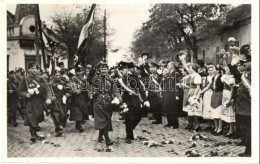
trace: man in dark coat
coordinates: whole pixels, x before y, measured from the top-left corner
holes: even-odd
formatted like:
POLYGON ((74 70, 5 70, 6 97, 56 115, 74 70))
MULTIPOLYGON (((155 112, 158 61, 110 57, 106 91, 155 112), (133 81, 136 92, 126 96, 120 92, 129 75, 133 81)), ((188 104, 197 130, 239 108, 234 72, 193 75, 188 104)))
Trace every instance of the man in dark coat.
POLYGON ((9 77, 7 83, 7 117, 8 123, 12 124, 15 128, 18 124, 16 121, 16 115, 18 107, 18 102, 19 98, 18 96, 17 89, 18 89, 16 84, 15 81, 16 80, 15 77, 14 71, 10 71, 8 75, 9 77))
POLYGON ((76 121, 76 123, 75 128, 80 131, 78 132, 83 132, 84 130, 84 128, 82 126, 82 122, 88 118, 87 104, 89 95, 88 89, 89 91, 90 87, 89 83, 85 80, 83 79, 82 74, 82 70, 79 66, 75 69, 76 75, 72 77, 71 83, 70 94, 71 94, 70 101, 71 101, 69 106, 70 112, 70 118, 68 118, 72 121, 76 121))
POLYGON ((180 88, 179 89, 178 84, 180 84, 181 76, 180 72, 176 71, 174 62, 169 62, 167 67, 169 71, 169 76, 164 80, 162 89, 164 90, 163 97, 163 110, 162 110, 167 116, 167 120, 168 124, 164 126, 166 127, 170 127, 174 129, 179 128, 179 125, 178 118, 182 109, 182 99, 181 101, 182 96, 182 92, 180 88))
POLYGON ((37 124, 41 121, 42 118, 43 106, 42 100, 45 99, 47 105, 51 104, 51 94, 50 89, 47 83, 44 78, 39 78, 37 75, 37 70, 35 64, 31 63, 29 63, 28 68, 28 76, 25 76, 21 82, 19 86, 18 91, 19 95, 25 98, 25 117, 24 122, 25 126, 29 126, 30 127, 31 137, 31 141, 36 143, 36 139, 40 140, 44 139, 44 137, 38 136, 36 132, 37 128, 37 124))
POLYGON ((123 62, 119 65, 119 69, 123 76, 123 81, 127 88, 122 87, 124 90, 122 95, 122 99, 124 103, 126 103, 128 110, 125 115, 126 135, 126 143, 131 144, 131 140, 135 140, 134 139, 133 131, 138 124, 141 120, 143 112, 141 109, 141 105, 144 101, 144 106, 149 107, 150 107, 145 91, 145 88, 141 83, 137 75, 133 73, 129 74, 128 65, 128 64, 123 62))
POLYGON ((50 111, 55 127, 55 132, 57 137, 62 136, 63 132, 64 120, 66 119, 66 115, 65 111, 66 100, 64 100, 65 90, 66 83, 61 79, 61 75, 59 71, 54 71, 54 76, 50 84, 50 89, 52 94, 53 100, 51 105, 50 106, 50 111))
POLYGON ((92 87, 91 85, 93 95, 94 109, 94 113, 95 117, 94 119, 95 129, 100 131, 99 132, 98 142, 102 142, 103 140, 103 136, 105 137, 106 143, 107 147, 108 146, 114 143, 109 138, 108 132, 113 130, 112 129, 112 123, 111 118, 112 116, 113 104, 119 104, 120 101, 121 103, 121 97, 120 93, 118 89, 111 78, 109 77, 108 72, 109 71, 108 67, 106 63, 100 63, 99 68, 100 74, 96 75, 92 80, 92 87))
POLYGON ((239 154, 239 156, 243 156, 250 157, 251 155, 251 64, 250 62, 245 64, 245 70, 242 74, 241 77, 241 81, 239 81, 239 86, 235 88, 236 90, 234 93, 233 98, 235 101, 235 113, 236 121, 237 131, 242 131, 240 132, 242 136, 241 138, 241 142, 237 145, 242 145, 246 147, 245 152, 239 154))
POLYGON ((148 91, 149 91, 148 95, 148 99, 150 103, 150 109, 152 113, 155 120, 151 123, 154 124, 161 124, 162 122, 162 100, 160 94, 161 96, 161 87, 159 83, 158 78, 157 69, 159 69, 159 65, 155 64, 157 63, 152 63, 152 67, 151 65, 150 70, 151 73, 149 79, 149 86, 148 91))

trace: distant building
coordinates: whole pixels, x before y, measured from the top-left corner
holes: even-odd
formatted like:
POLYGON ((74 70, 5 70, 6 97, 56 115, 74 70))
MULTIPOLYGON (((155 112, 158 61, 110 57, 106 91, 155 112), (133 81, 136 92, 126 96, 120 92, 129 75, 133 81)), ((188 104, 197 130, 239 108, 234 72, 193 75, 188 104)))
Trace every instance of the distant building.
MULTIPOLYGON (((52 55, 49 47, 45 47, 45 58, 44 60, 40 46, 37 47, 35 43, 36 39, 36 35, 35 33, 36 29, 35 24, 35 18, 37 9, 37 5, 33 4, 18 4, 16 7, 15 16, 7 10, 7 70, 12 70, 16 68, 16 67, 20 67, 26 69, 29 62, 36 62, 36 58, 37 50, 38 48, 39 60, 39 64, 43 69, 43 60, 48 61, 52 55)), ((65 59, 65 63, 67 66, 66 58, 62 57, 65 59)), ((47 27, 44 26, 46 32, 47 27)), ((65 44, 61 43, 63 45, 65 44)), ((56 33, 51 33, 54 34, 56 33)))
POLYGON ((251 5, 244 4, 246 5, 241 5, 231 10, 228 14, 226 18, 226 23, 225 21, 224 26, 220 31, 220 33, 210 36, 198 39, 198 44, 197 44, 199 48, 198 51, 198 59, 202 59, 203 60, 207 63, 219 64, 220 58, 217 53, 222 49, 225 49, 225 51, 229 51, 229 47, 228 40, 229 37, 235 37, 237 42, 236 46, 240 47, 243 45, 247 44, 251 44, 251 5))

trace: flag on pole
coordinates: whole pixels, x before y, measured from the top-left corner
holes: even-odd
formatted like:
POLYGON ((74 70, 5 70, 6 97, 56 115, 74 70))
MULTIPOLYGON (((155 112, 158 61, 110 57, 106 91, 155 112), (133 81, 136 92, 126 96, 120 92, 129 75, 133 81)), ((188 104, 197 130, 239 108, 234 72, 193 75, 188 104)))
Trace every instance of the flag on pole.
POLYGON ((77 48, 77 50, 75 54, 74 63, 75 66, 79 65, 80 63, 84 61, 86 54, 85 49, 86 51, 87 43, 87 39, 89 35, 89 31, 92 23, 93 22, 94 14, 94 10, 96 6, 96 4, 92 4, 91 8, 89 13, 85 24, 82 29, 80 34, 78 43, 77 48))

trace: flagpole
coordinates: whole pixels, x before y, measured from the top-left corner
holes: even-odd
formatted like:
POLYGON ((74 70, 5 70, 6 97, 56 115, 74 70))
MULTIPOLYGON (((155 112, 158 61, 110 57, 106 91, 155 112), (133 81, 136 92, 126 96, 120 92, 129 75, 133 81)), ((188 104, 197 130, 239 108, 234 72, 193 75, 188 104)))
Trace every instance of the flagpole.
POLYGON ((36 4, 35 8, 36 6, 35 21, 35 38, 36 52, 36 65, 42 66, 41 65, 39 55, 39 22, 38 17, 39 19, 38 14, 38 4, 36 4))
POLYGON ((38 19, 39 23, 38 21, 39 25, 39 29, 40 41, 40 45, 42 53, 43 64, 45 71, 47 66, 46 61, 45 54, 43 41, 42 32, 42 26, 40 16, 39 6, 37 3, 37 15, 38 19))
POLYGON ((106 39, 106 10, 104 10, 104 61, 106 61, 107 52, 106 39))

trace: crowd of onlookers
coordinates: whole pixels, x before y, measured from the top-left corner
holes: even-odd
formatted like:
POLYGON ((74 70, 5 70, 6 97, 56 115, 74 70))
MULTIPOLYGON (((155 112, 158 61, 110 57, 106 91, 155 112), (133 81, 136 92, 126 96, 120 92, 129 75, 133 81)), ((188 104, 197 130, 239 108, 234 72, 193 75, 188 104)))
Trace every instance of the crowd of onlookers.
MULTIPOLYGON (((158 64, 154 62, 149 62, 149 54, 146 53, 142 55, 143 63, 138 65, 130 62, 122 62, 117 66, 110 68, 108 74, 109 78, 116 80, 120 77, 120 71, 126 70, 128 74, 136 74, 140 79, 141 83, 144 87, 150 106, 150 110, 143 110, 152 112, 153 124, 162 124, 162 115, 166 114, 167 122, 165 126, 174 129, 179 128, 179 124, 178 117, 187 117, 187 125, 185 129, 198 132, 201 131, 207 131, 217 136, 222 135, 231 139, 241 139, 236 145, 246 145, 245 153, 239 155, 244 156, 251 156, 251 54, 249 45, 245 45, 238 49, 231 46, 230 51, 221 50, 222 59, 220 64, 205 63, 201 59, 194 62, 187 62, 185 58, 187 54, 183 51, 179 52, 177 61, 165 61, 161 60, 158 64), (206 123, 207 127, 201 128, 201 122, 206 123), (125 66, 120 68, 120 64, 125 66)), ((71 91, 79 89, 71 87, 70 83, 78 80, 83 81, 87 81, 87 84, 92 85, 92 80, 96 75, 100 73, 96 66, 89 65, 79 66, 75 68, 65 69, 62 61, 49 76, 49 72, 43 71, 38 67, 36 67, 36 75, 46 80, 49 85, 55 84, 58 79, 58 85, 54 85, 52 91, 56 95, 59 91, 62 83, 64 89, 64 93, 59 93, 64 106, 65 119, 59 123, 55 123, 55 132, 59 134, 66 125, 66 119, 76 120, 76 128, 80 131, 84 130, 82 126, 87 120, 95 118, 93 110, 93 100, 87 96, 83 97, 82 105, 86 106, 86 110, 81 121, 77 121, 77 116, 68 116, 67 114, 70 109, 71 95, 77 94, 71 91), (66 91, 65 88, 69 88, 70 91, 66 91)), ((25 112, 25 99, 18 92, 22 80, 25 75, 25 71, 21 68, 8 72, 7 94, 8 106, 8 123, 18 127, 16 120, 16 111, 24 118, 25 112)), ((42 117, 45 110, 48 114, 48 106, 43 104, 42 117)), ((39 123, 44 119, 38 119, 36 131, 40 130, 39 123)), ((122 114, 123 119, 125 114, 122 114)))

